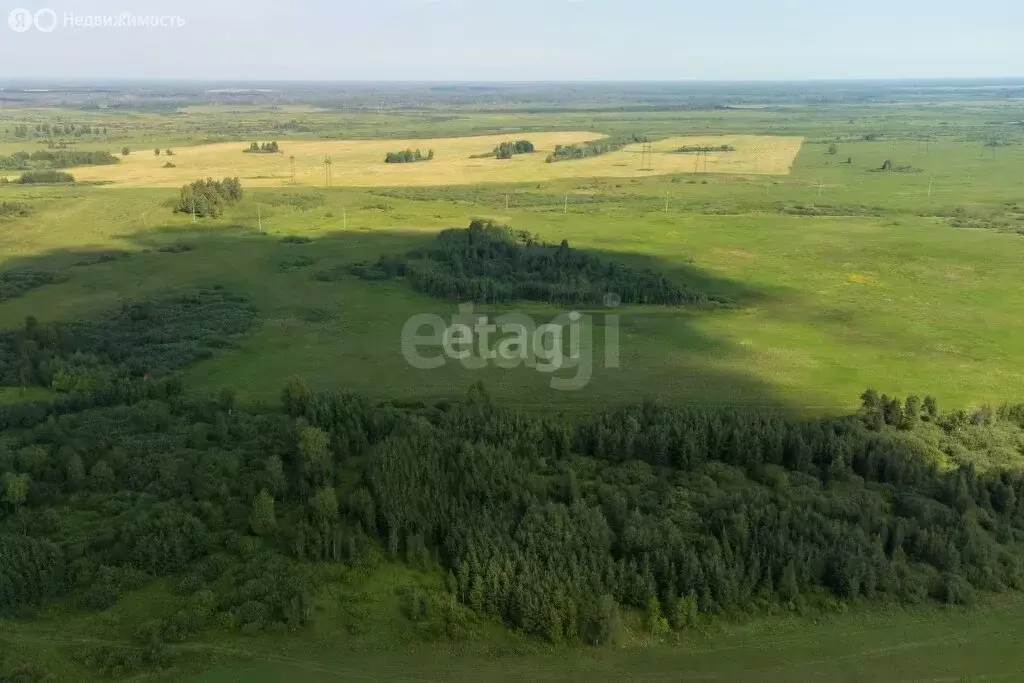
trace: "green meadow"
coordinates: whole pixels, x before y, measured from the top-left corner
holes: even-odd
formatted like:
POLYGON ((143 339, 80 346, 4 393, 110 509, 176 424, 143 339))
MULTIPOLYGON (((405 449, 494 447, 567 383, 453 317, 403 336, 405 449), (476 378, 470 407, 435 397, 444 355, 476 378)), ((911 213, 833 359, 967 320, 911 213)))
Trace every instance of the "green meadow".
MULTIPOLYGON (((1020 246, 1018 197, 1024 148, 1012 146, 991 151, 975 141, 839 141, 835 156, 814 141, 804 144, 791 176, 718 176, 699 173, 634 180, 590 178, 540 185, 355 190, 302 187, 252 190, 222 217, 198 221, 170 211, 174 191, 91 186, 3 189, 5 196, 34 206, 31 216, 4 220, 0 232, 5 270, 36 269, 66 271, 69 279, 0 304, 0 324, 14 328, 29 314, 48 320, 72 318, 165 288, 222 282, 252 298, 260 312, 260 327, 237 350, 194 368, 191 379, 203 388, 237 387, 247 399, 272 399, 287 376, 306 375, 318 388, 341 387, 374 395, 432 399, 459 393, 479 378, 506 404, 577 409, 657 395, 674 401, 782 405, 821 413, 848 409, 865 386, 896 394, 931 392, 948 405, 967 406, 1006 399, 1020 383, 1021 293, 1015 285, 1020 246), (454 313, 456 307, 413 292, 399 282, 317 281, 317 272, 426 244, 440 228, 464 226, 474 216, 493 217, 542 237, 668 273, 679 281, 731 297, 736 305, 726 310, 666 310, 660 307, 622 308, 620 368, 602 367, 600 333, 592 382, 578 393, 552 391, 548 376, 529 370, 466 370, 453 361, 438 370, 416 371, 406 366, 399 348, 403 323, 420 312, 454 313), (82 266, 95 251, 126 251, 126 257, 82 266), (889 157, 920 172, 876 172, 889 157), (192 250, 168 254, 159 248, 181 242, 192 250), (283 243, 286 235, 308 236, 310 244, 283 243)), ((550 307, 528 304, 511 307, 546 321, 559 313, 550 307)))
MULTIPOLYGON (((437 641, 417 632, 402 613, 396 593, 402 586, 433 586, 435 577, 391 566, 378 567, 372 578, 335 572, 332 585, 317 598, 314 626, 302 633, 237 636, 210 633, 200 641, 170 646, 175 664, 169 671, 147 673, 138 680, 202 683, 310 681, 522 681, 735 681, 739 682, 842 681, 852 683, 911 681, 1014 681, 1020 675, 1020 632, 1024 625, 1024 605, 1018 597, 1003 598, 968 608, 910 608, 863 605, 841 613, 778 614, 739 622, 720 620, 666 640, 653 640, 644 633, 639 618, 630 621, 627 641, 619 647, 597 649, 546 645, 483 623, 460 642, 437 641)), ((132 631, 147 618, 171 611, 172 599, 159 587, 135 593, 101 616, 84 617, 55 611, 34 624, 13 629, 0 623, 0 643, 46 659, 61 680, 101 680, 75 657, 83 648, 132 642, 132 631)))

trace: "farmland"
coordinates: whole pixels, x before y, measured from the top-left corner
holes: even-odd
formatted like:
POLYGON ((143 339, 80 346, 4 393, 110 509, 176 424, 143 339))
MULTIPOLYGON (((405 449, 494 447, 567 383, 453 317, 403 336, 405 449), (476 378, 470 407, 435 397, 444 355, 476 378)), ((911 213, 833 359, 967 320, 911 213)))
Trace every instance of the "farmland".
POLYGON ((123 158, 121 163, 106 169, 91 167, 79 169, 75 178, 85 181, 99 181, 126 187, 177 187, 197 177, 238 176, 252 187, 292 185, 291 160, 294 156, 296 186, 317 186, 325 184, 324 158, 331 158, 331 183, 338 186, 357 187, 468 185, 479 183, 539 182, 580 177, 608 177, 631 178, 693 171, 693 159, 668 153, 675 146, 686 144, 733 144, 737 150, 732 154, 709 154, 709 168, 702 163, 701 170, 726 173, 788 174, 801 142, 797 137, 744 136, 676 138, 659 142, 649 166, 643 167, 640 156, 641 144, 632 144, 618 151, 569 164, 544 163, 546 155, 557 144, 568 145, 602 137, 594 133, 536 133, 530 137, 539 149, 533 153, 506 160, 471 157, 488 152, 509 138, 505 136, 394 140, 292 141, 279 154, 242 156, 239 143, 220 143, 179 148, 173 157, 174 168, 163 168, 168 158, 143 150, 123 158), (429 164, 396 166, 383 163, 389 149, 434 149, 438 157, 429 164))
MULTIPOLYGON (((595 680, 1011 680, 1018 670, 1024 577, 1024 422, 1020 406, 1024 337, 1019 269, 1024 243, 1022 100, 956 90, 914 99, 880 89, 865 100, 812 105, 791 94, 736 95, 713 106, 624 106, 635 94, 611 92, 562 111, 541 90, 514 104, 435 102, 423 94, 392 110, 290 102, 273 106, 180 102, 170 110, 91 110, 41 106, 3 109, 0 130, 27 126, 28 136, 3 135, 0 154, 35 151, 51 141, 35 125, 88 121, 76 149, 111 152, 118 163, 73 167, 74 184, 0 185, 0 471, 0 535, 14 552, 67 559, 29 603, 0 585, 0 670, 39 661, 55 680, 337 680, 595 680), (441 233, 480 220, 528 233, 535 265, 550 256, 564 280, 549 282, 544 267, 516 274, 524 290, 574 294, 575 276, 658 286, 662 278, 700 303, 567 304, 560 300, 474 301, 474 313, 552 321, 576 307, 595 323, 592 376, 576 391, 558 391, 550 381, 573 373, 448 362, 427 371, 407 363, 404 325, 424 313, 452 321, 465 297, 432 295, 396 264, 422 260, 441 233), (206 178, 238 177, 243 193, 212 216, 193 215, 178 190, 206 178), (638 136, 652 140, 587 158, 546 161, 556 146, 638 136), (538 150, 500 159, 485 156, 501 143, 529 139, 538 150), (417 163, 384 163, 387 153, 422 149, 417 163), (272 141, 280 153, 243 153, 252 141, 272 141)), ((492 284, 466 257, 444 272, 462 287, 492 284)))

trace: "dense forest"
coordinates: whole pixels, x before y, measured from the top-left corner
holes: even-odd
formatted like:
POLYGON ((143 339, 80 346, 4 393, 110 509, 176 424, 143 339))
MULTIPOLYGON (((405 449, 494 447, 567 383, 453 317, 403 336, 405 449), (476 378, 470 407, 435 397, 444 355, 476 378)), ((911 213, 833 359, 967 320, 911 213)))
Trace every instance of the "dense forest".
POLYGON ((174 205, 174 213, 191 213, 196 216, 205 217, 217 217, 222 213, 225 206, 236 202, 241 199, 242 190, 239 178, 225 178, 221 181, 215 181, 211 179, 199 180, 182 187, 178 198, 174 205))
POLYGON ((649 141, 647 136, 634 135, 612 138, 608 138, 567 145, 556 145, 555 151, 546 158, 547 163, 553 162, 585 158, 617 151, 630 144, 645 142, 649 141))
POLYGON ((724 299, 688 289, 651 270, 638 269, 573 249, 564 240, 558 245, 543 243, 536 236, 484 219, 474 219, 467 229, 451 229, 440 232, 432 246, 414 251, 402 256, 384 256, 376 264, 354 263, 348 270, 363 279, 378 280, 403 277, 417 290, 442 298, 462 301, 499 302, 530 300, 567 304, 602 304, 610 294, 618 297, 621 302, 675 305, 693 305, 711 303, 727 303, 724 299))
POLYGON ((1024 436, 1024 405, 944 414, 932 397, 897 399, 866 391, 858 414, 833 419, 801 419, 776 411, 670 406, 654 401, 573 419, 513 412, 493 404, 482 386, 474 386, 465 400, 430 405, 372 401, 354 394, 312 392, 301 378, 283 388, 280 406, 239 407, 228 390, 211 397, 189 393, 173 370, 224 347, 248 330, 254 315, 244 300, 215 289, 131 304, 91 323, 45 325, 32 320, 0 343, 0 383, 46 385, 58 392, 54 400, 0 407, 0 612, 8 618, 33 619, 41 607, 56 600, 75 610, 104 611, 131 591, 162 577, 171 580, 180 608, 140 628, 134 647, 83 646, 83 660, 101 672, 128 673, 167 662, 167 647, 211 629, 253 631, 305 628, 317 586, 312 563, 355 563, 375 554, 444 573, 448 600, 414 592, 405 596, 409 618, 430 623, 436 636, 457 637, 468 613, 507 624, 549 642, 609 643, 621 637, 624 612, 640 614, 651 633, 688 628, 715 614, 751 614, 860 600, 971 602, 977 592, 1024 588, 1024 476, 1018 471, 947 466, 965 446, 998 429, 1024 436))
POLYGON ((81 151, 61 150, 57 151, 39 150, 31 153, 23 151, 0 157, 0 170, 21 170, 56 169, 88 165, 107 165, 119 163, 120 159, 106 151, 81 151))
POLYGON ((414 150, 408 149, 400 152, 388 152, 385 158, 385 163, 393 164, 400 163, 412 163, 426 161, 434 160, 434 150, 430 149, 425 157, 419 149, 414 150))

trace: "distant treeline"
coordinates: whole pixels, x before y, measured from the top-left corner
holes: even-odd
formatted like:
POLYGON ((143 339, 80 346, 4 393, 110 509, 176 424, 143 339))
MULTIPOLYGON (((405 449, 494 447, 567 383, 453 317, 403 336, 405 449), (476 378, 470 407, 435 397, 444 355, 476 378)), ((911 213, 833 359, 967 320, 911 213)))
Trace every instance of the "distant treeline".
POLYGON ((734 147, 728 144, 724 144, 719 146, 707 146, 691 145, 683 146, 673 151, 677 153, 699 153, 720 152, 730 152, 735 151, 734 147))
POLYGON ((107 165, 119 163, 120 159, 105 151, 78 151, 62 150, 56 151, 40 150, 30 153, 22 151, 5 156, 0 156, 0 170, 21 170, 54 169, 90 165, 107 165))
POLYGON ((400 152, 390 152, 386 154, 385 163, 395 164, 400 163, 410 163, 433 160, 434 158, 434 149, 428 150, 428 154, 424 156, 419 148, 415 150, 408 149, 400 152))
POLYGON ((19 138, 40 137, 51 139, 55 136, 70 136, 81 137, 85 135, 107 135, 107 127, 93 126, 89 124, 76 124, 72 123, 64 124, 58 123, 52 124, 46 123, 31 125, 25 124, 14 124, 13 129, 14 136, 19 138))
POLYGON ((274 141, 270 142, 262 142, 264 143, 251 142, 250 147, 242 151, 248 153, 276 153, 281 151, 278 142, 274 141))
POLYGON ((618 296, 622 303, 686 305, 725 301, 672 283, 664 276, 653 271, 634 268, 572 249, 564 239, 560 245, 546 244, 527 232, 514 230, 489 220, 472 220, 468 229, 451 229, 440 232, 433 246, 401 256, 385 256, 375 264, 352 264, 350 272, 370 281, 402 276, 417 290, 442 298, 462 301, 493 302, 532 300, 568 304, 601 304, 609 293, 618 296))
POLYGON ((551 162, 578 159, 601 155, 619 150, 628 145, 648 141, 647 136, 632 135, 616 138, 608 138, 567 145, 557 145, 553 153, 548 156, 546 162, 551 162))
POLYGON ((17 179, 11 181, 5 177, 0 181, 3 184, 13 183, 18 184, 41 184, 72 183, 76 181, 72 174, 66 172, 53 170, 35 170, 23 172, 17 179))
POLYGON ((242 196, 242 189, 238 177, 216 181, 209 179, 196 181, 182 187, 178 199, 174 205, 174 213, 193 213, 197 216, 204 216, 215 217, 221 214, 225 206, 238 201, 242 196))

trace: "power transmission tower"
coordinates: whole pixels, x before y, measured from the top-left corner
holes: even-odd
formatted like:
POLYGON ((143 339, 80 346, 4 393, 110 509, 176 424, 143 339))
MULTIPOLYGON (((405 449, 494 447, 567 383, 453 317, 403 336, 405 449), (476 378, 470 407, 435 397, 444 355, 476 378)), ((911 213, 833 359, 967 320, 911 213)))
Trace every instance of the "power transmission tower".
POLYGON ((641 151, 641 165, 640 170, 645 171, 649 171, 653 170, 652 164, 653 160, 653 153, 652 144, 649 142, 644 142, 641 151))

